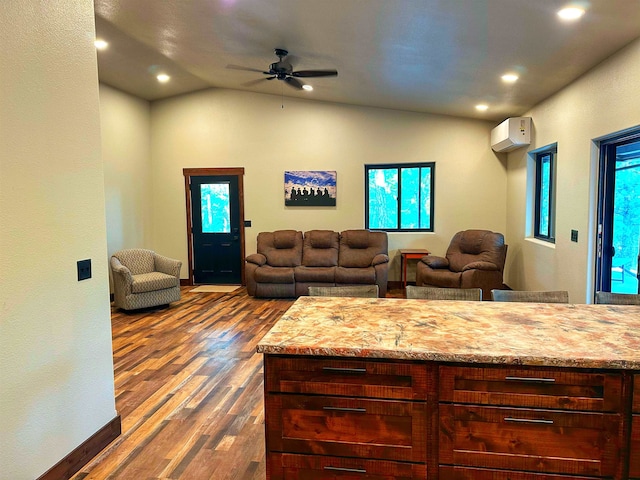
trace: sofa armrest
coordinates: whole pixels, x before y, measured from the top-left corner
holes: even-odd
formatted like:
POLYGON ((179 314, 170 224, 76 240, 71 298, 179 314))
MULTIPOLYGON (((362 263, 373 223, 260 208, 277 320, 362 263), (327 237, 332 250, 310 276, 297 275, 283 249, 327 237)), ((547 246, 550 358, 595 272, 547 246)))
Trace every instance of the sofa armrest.
POLYGON ((267 260, 265 256, 264 255, 259 253, 255 253, 250 255, 245 258, 247 262, 255 264, 259 266, 265 265, 267 260))
POLYGON ((181 261, 169 258, 158 254, 154 254, 154 266, 156 271, 167 274, 172 276, 179 277, 182 263, 181 261))
POLYGON ((133 282, 131 271, 125 266, 115 257, 111 257, 110 263, 112 271, 114 275, 114 282, 117 282, 125 288, 130 290, 130 288, 133 282))
POLYGON ((468 264, 463 267, 462 271, 465 271, 473 269, 481 270, 486 271, 498 271, 499 267, 495 264, 490 262, 482 261, 473 262, 468 264))
POLYGON ((433 256, 429 255, 421 258, 421 262, 427 265, 433 269, 444 269, 449 267, 449 261, 446 257, 433 256))
POLYGON ((371 265, 374 266, 381 264, 388 263, 389 259, 388 255, 384 254, 377 254, 373 259, 371 265))

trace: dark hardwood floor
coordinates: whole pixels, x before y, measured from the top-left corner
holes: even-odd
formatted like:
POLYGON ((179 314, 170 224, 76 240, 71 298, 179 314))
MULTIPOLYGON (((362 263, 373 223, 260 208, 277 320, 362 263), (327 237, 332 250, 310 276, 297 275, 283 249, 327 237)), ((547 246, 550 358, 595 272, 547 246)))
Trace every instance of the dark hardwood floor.
POLYGON ((112 315, 116 408, 122 419, 122 435, 72 478, 73 480, 106 479, 146 480, 157 479, 188 480, 217 479, 265 480, 263 384, 262 355, 255 353, 257 343, 294 300, 255 299, 247 295, 244 288, 230 294, 214 293, 190 293, 191 287, 182 287, 182 299, 171 306, 129 313, 114 309, 112 315))

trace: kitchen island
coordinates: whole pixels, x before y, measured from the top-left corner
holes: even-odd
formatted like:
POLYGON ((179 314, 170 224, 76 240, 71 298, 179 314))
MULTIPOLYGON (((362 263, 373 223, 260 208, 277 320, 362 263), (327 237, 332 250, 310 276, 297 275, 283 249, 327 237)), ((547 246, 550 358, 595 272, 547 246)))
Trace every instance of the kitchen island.
POLYGON ((612 479, 640 478, 640 416, 640 402, 633 393, 633 382, 640 370, 640 306, 542 304, 307 297, 300 297, 257 346, 265 356, 265 406, 268 479, 362 478, 377 479, 533 480, 612 479))

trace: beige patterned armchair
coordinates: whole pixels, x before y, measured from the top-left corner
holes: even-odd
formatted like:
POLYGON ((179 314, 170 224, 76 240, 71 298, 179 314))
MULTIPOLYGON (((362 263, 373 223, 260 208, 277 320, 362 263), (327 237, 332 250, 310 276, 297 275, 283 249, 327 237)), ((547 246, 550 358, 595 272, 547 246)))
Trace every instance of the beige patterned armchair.
POLYGON ((114 292, 114 304, 121 309, 129 310, 167 304, 180 299, 180 271, 182 262, 159 255, 150 250, 142 249, 128 249, 119 251, 113 254, 110 263, 113 276, 114 292))

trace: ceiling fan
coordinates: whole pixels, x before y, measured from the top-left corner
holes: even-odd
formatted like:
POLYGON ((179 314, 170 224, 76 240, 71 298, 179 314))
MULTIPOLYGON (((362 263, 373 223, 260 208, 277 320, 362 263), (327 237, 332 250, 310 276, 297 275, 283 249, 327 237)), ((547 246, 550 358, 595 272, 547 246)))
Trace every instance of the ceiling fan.
POLYGON ((324 77, 337 76, 338 72, 334 69, 328 70, 304 70, 294 71, 292 64, 285 58, 289 55, 286 49, 275 48, 275 54, 280 60, 271 64, 268 71, 251 68, 235 65, 227 65, 227 68, 257 72, 267 75, 266 77, 251 81, 244 84, 246 86, 252 85, 263 80, 271 80, 275 79, 282 80, 290 86, 297 89, 303 89, 304 85, 298 78, 324 77))

